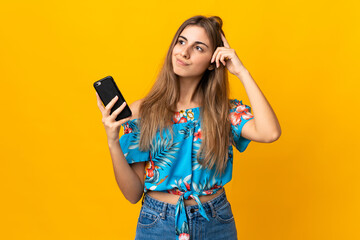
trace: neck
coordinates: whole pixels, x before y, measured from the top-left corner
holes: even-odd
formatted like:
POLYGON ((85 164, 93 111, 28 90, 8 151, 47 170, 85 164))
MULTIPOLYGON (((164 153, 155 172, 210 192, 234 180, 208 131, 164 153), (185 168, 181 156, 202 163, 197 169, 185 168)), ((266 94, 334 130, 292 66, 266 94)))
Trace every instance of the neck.
POLYGON ((201 104, 201 100, 199 95, 196 91, 196 87, 197 87, 200 81, 202 76, 198 77, 188 77, 190 78, 184 77, 179 77, 180 93, 180 98, 177 105, 190 107, 193 106, 197 106, 201 104))

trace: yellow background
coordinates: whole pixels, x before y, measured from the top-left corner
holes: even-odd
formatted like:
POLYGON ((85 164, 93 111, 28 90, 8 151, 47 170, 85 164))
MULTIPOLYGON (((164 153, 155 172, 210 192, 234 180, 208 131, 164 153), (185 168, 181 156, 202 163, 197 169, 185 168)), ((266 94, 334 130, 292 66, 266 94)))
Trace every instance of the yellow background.
MULTIPOLYGON (((100 111, 97 106, 93 82, 109 75, 113 76, 129 104, 145 95, 153 83, 177 28, 188 18, 197 14, 220 16, 224 22, 224 29, 228 42, 248 69, 273 108, 281 124, 282 135, 278 141, 268 144, 252 142, 244 153, 235 152, 233 179, 225 188, 234 213, 239 239, 253 240, 342 239, 360 239, 359 148, 359 58, 360 26, 358 1, 164 1, 2 1, 0 5, 1 136, 0 199, 0 239, 134 239, 137 220, 142 203, 133 205, 125 199, 116 183, 100 111)), ((230 73, 231 95, 250 104, 241 82, 230 73)))

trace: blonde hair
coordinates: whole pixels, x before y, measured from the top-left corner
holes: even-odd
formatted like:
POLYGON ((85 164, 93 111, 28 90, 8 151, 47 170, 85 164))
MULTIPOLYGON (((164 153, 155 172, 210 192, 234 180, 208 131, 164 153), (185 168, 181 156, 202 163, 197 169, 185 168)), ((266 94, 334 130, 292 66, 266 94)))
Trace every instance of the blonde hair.
MULTIPOLYGON (((201 15, 197 15, 187 20, 180 26, 175 35, 168 50, 163 67, 161 69, 154 84, 149 92, 144 98, 139 108, 140 126, 141 130, 139 147, 141 151, 148 151, 153 145, 153 140, 159 129, 161 138, 164 129, 168 129, 173 137, 172 124, 172 118, 177 110, 177 103, 180 97, 178 76, 174 73, 172 63, 172 51, 176 43, 181 32, 189 25, 195 25, 204 28, 213 46, 212 53, 219 47, 224 46, 221 38, 222 28, 222 22, 221 18, 217 16, 207 17, 201 15)), ((227 71, 220 63, 221 66, 212 70, 207 69, 204 73, 195 91, 199 94, 202 104, 202 109, 200 112, 201 121, 202 141, 201 146, 196 156, 199 163, 202 167, 212 169, 216 167, 215 175, 220 172, 220 176, 223 174, 228 160, 228 149, 229 145, 232 141, 231 128, 229 116, 230 105, 229 98, 229 85, 227 71)))

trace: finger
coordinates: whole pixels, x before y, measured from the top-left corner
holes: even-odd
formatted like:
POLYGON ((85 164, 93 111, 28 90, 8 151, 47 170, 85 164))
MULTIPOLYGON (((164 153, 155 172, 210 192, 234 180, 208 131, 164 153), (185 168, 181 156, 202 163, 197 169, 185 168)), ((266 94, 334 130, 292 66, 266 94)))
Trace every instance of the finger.
POLYGON ((118 96, 116 96, 105 106, 107 107, 105 107, 108 112, 110 109, 111 109, 118 99, 118 96))
POLYGON ((96 94, 97 101, 101 100, 97 92, 95 92, 96 94))
POLYGON ((216 63, 217 69, 220 65, 220 59, 223 53, 221 52, 223 51, 219 51, 219 53, 217 55, 216 59, 216 63))
POLYGON ((110 119, 115 120, 116 118, 120 113, 125 108, 126 102, 122 102, 124 103, 121 105, 114 111, 113 112, 110 117, 110 119))
POLYGON ((119 123, 117 125, 118 127, 129 121, 132 117, 131 115, 130 117, 123 119, 117 122, 119 123))
POLYGON ((230 46, 224 35, 221 33, 221 37, 225 47, 230 48, 230 46))
POLYGON ((214 51, 211 61, 211 63, 214 62, 215 59, 219 50, 220 50, 220 47, 219 47, 214 51))
POLYGON ((98 108, 99 108, 101 112, 103 112, 105 108, 104 107, 100 98, 97 92, 96 91, 97 101, 98 108))
POLYGON ((225 52, 222 54, 221 60, 220 58, 221 61, 224 65, 225 66, 228 60, 232 59, 231 56, 232 53, 229 51, 225 52))
POLYGON ((226 64, 225 60, 226 56, 226 54, 223 54, 221 58, 220 57, 220 61, 223 63, 224 67, 226 64))
POLYGON ((213 54, 211 59, 210 63, 213 63, 214 59, 216 55, 217 49, 216 49, 213 54))

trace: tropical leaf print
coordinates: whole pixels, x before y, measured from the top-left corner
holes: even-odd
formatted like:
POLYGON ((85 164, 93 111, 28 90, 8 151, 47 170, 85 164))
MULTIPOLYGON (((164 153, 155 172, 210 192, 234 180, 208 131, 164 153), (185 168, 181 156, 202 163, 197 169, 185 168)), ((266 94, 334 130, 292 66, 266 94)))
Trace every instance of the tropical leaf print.
POLYGON ((146 162, 145 171, 145 182, 148 183, 155 184, 150 189, 150 190, 154 190, 157 186, 164 182, 168 177, 168 175, 167 175, 161 179, 159 179, 160 177, 160 170, 159 172, 160 167, 157 165, 155 163, 152 159, 151 154, 150 156, 150 160, 146 162))
POLYGON ((180 212, 184 211, 184 205, 182 204, 177 204, 176 207, 175 213, 182 213, 180 212))
POLYGON ((155 140, 155 144, 153 149, 151 149, 151 153, 153 161, 157 163, 155 164, 162 169, 167 168, 171 168, 172 164, 172 162, 176 160, 176 154, 179 150, 181 148, 177 147, 180 143, 181 142, 176 142, 174 143, 168 140, 168 138, 164 138, 164 139, 159 138, 158 140, 155 140))
POLYGON ((200 148, 201 144, 202 143, 198 143, 194 142, 193 144, 192 159, 192 171, 199 170, 205 169, 204 168, 200 163, 199 163, 197 158, 197 154, 200 148))
POLYGON ((194 122, 190 122, 180 130, 178 131, 179 133, 184 135, 184 139, 186 139, 191 135, 194 133, 195 128, 199 125, 198 121, 192 121, 194 122))
POLYGON ((181 189, 179 190, 183 189, 183 191, 190 190, 190 186, 188 182, 191 181, 192 174, 187 175, 186 177, 178 179, 177 181, 175 178, 174 182, 175 183, 170 185, 174 188, 181 189), (186 186, 186 190, 182 188, 183 184, 186 186))
POLYGON ((164 178, 160 179, 161 180, 157 183, 155 184, 158 185, 159 185, 167 179, 169 175, 165 176, 164 178))
POLYGON ((206 182, 206 181, 205 179, 205 183, 200 182, 198 183, 192 183, 192 187, 194 190, 195 191, 199 193, 200 193, 204 190, 206 182))
POLYGON ((231 131, 233 135, 234 139, 239 139, 241 135, 240 132, 239 127, 238 129, 239 125, 234 125, 232 129, 231 130, 231 131))
MULTIPOLYGON (((168 190, 168 192, 176 195, 183 195, 185 192, 190 191, 191 191, 191 186, 190 186, 192 175, 191 173, 184 178, 180 178, 177 180, 175 179, 173 184, 171 184, 169 185, 173 188, 170 190, 168 190)), ((180 204, 180 210, 179 208, 180 212, 182 210, 182 206, 180 204)))
POLYGON ((123 125, 124 129, 124 134, 127 134, 132 133, 131 135, 129 149, 133 150, 139 148, 140 137, 140 133, 138 125, 138 119, 134 119, 134 121, 129 121, 125 124, 123 125))
POLYGON ((209 178, 203 180, 198 183, 192 182, 192 187, 194 191, 200 193, 199 195, 204 195, 213 194, 216 188, 217 189, 218 189, 222 187, 222 182, 221 178, 219 181, 216 177, 215 174, 212 174, 212 178, 211 179, 209 178))
POLYGON ((150 187, 149 190, 150 190, 154 191, 157 187, 157 185, 154 185, 150 187))

